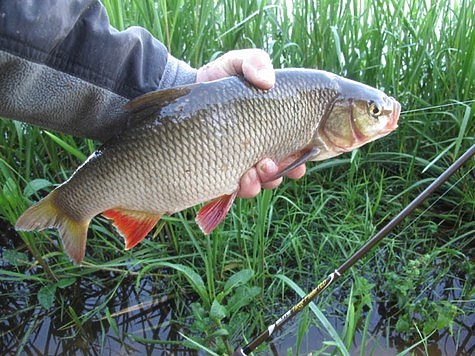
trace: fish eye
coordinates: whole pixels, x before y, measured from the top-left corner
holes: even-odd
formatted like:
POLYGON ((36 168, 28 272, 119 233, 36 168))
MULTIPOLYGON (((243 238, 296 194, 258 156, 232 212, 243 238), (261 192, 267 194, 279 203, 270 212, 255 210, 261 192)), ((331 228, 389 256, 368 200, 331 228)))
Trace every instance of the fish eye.
POLYGON ((379 117, 377 116, 381 115, 382 111, 373 101, 369 101, 368 103, 369 107, 369 109, 368 109, 371 116, 375 117, 379 117))

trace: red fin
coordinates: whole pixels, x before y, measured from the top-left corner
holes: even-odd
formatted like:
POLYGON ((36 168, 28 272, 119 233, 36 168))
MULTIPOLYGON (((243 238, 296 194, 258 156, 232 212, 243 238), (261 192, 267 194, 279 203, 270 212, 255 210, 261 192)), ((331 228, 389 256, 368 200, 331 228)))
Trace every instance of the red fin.
POLYGON ((150 231, 160 219, 160 215, 140 211, 128 210, 118 208, 116 209, 111 209, 103 212, 102 215, 109 219, 112 219, 117 229, 125 239, 125 249, 128 250, 132 248, 142 241, 143 239, 150 231))
POLYGON ((196 217, 196 221, 203 233, 208 234, 212 232, 224 219, 229 211, 237 195, 237 191, 230 195, 225 195, 218 198, 209 203, 201 208, 196 217))

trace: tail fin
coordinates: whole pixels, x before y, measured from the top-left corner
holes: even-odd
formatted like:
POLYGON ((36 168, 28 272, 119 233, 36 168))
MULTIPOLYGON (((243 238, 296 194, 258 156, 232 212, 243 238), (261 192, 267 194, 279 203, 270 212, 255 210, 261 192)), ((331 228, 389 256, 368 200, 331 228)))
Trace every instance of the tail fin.
POLYGON ((55 205, 54 200, 55 190, 53 192, 25 211, 16 222, 15 229, 25 231, 40 230, 48 228, 54 228, 58 229, 65 250, 74 263, 78 264, 83 260, 85 253, 85 249, 87 234, 87 230, 91 219, 84 221, 77 221, 68 216, 61 208, 55 205))

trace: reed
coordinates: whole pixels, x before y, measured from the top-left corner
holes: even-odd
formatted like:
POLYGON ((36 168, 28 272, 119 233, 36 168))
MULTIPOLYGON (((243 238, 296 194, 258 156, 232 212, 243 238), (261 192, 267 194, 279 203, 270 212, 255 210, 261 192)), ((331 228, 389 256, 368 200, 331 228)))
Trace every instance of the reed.
MULTIPOLYGON (((256 199, 238 200, 226 220, 211 236, 203 236, 194 223, 196 208, 165 218, 147 240, 131 251, 123 251, 123 243, 105 219, 97 218, 91 226, 85 262, 81 268, 70 264, 53 233, 16 234, 11 227, 25 208, 68 177, 95 148, 95 142, 49 132, 8 120, 0 120, 0 165, 1 267, 0 271, 2 342, 3 353, 52 352, 53 343, 60 350, 94 350, 103 354, 111 350, 168 350, 174 352, 201 349, 218 354, 227 353, 259 332, 361 246, 386 221, 397 213, 475 141, 475 2, 467 0, 441 2, 409 0, 310 1, 164 0, 103 0, 112 24, 120 30, 132 25, 143 26, 166 45, 171 53, 197 67, 234 48, 259 47, 268 51, 276 67, 304 67, 325 69, 375 86, 398 98, 404 107, 399 128, 394 134, 349 154, 316 164, 308 164, 308 175, 297 182, 287 181, 274 191, 261 193, 256 199), (50 340, 38 341, 47 330, 50 340)), ((405 341, 402 354, 423 350, 440 335, 450 332, 457 347, 464 348, 464 320, 474 314, 475 306, 473 265, 475 225, 474 161, 460 170, 439 192, 391 237, 311 306, 299 321, 277 337, 271 345, 282 352, 319 353, 373 353, 380 346, 368 330, 377 306, 387 311, 382 324, 389 332, 380 338, 387 348, 394 342, 394 335, 405 341), (318 328, 320 341, 311 332, 318 328), (336 319, 340 327, 331 326, 336 319)), ((266 345, 259 351, 270 352, 272 346, 266 345)))

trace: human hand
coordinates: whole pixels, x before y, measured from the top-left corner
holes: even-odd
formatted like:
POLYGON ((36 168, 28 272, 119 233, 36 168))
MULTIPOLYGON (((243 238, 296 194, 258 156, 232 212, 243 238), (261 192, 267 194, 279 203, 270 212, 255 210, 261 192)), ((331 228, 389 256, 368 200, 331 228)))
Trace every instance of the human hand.
POLYGON ((202 82, 216 80, 230 76, 243 75, 245 79, 257 87, 264 90, 271 89, 275 82, 275 73, 269 55, 264 51, 260 49, 244 49, 240 50, 233 50, 226 53, 222 56, 198 69, 196 78, 196 82, 202 82))
MULTIPOLYGON (((196 81, 199 82, 211 81, 230 76, 241 75, 252 84, 261 89, 267 90, 272 88, 275 82, 275 73, 269 56, 265 51, 258 49, 244 49, 242 50, 234 50, 226 53, 217 59, 198 69, 196 81)), ((270 181, 280 170, 295 160, 295 157, 291 156, 278 163, 268 158, 263 159, 245 173, 241 178, 238 196, 248 198, 256 196, 262 188, 267 189, 272 189, 278 186, 282 182, 282 178, 270 181)), ((286 173, 289 178, 298 179, 304 175, 306 170, 305 163, 286 173)))

